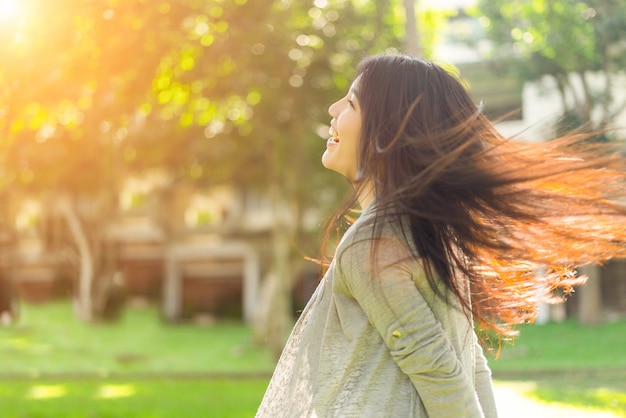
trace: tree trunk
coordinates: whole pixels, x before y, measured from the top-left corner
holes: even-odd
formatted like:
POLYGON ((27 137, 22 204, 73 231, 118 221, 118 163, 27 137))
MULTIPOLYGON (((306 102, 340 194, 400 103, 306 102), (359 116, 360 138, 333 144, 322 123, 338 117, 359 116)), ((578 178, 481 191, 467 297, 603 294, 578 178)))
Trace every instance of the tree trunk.
POLYGON ((77 248, 79 259, 79 269, 78 292, 76 299, 77 314, 82 320, 89 321, 93 319, 92 292, 94 277, 94 267, 92 251, 90 247, 83 227, 69 199, 65 198, 60 200, 58 206, 59 211, 66 221, 72 238, 77 248))
POLYGON ((562 108, 562 112, 563 114, 567 113, 568 110, 567 97, 566 87, 563 78, 558 74, 553 75, 553 76, 556 82, 556 85, 559 92, 559 95, 562 108))
POLYGON ((585 325, 597 325, 601 323, 602 319, 602 312, 601 285, 600 268, 596 264, 579 269, 580 273, 588 276, 587 282, 578 288, 577 292, 579 296, 578 300, 579 322, 585 325))
POLYGON ((254 338, 257 343, 265 345, 269 348, 273 356, 278 359, 283 349, 292 320, 291 311, 291 296, 292 278, 290 256, 291 226, 289 220, 286 201, 279 191, 279 184, 273 184, 270 194, 272 203, 274 218, 272 234, 272 262, 270 270, 263 281, 259 308, 254 325, 254 338))
POLYGON ((422 52, 418 32, 416 16, 416 7, 415 7, 417 0, 403 0, 403 3, 405 11, 405 29, 404 52, 410 55, 416 56, 420 56, 422 52))
POLYGON ((592 111, 594 104, 594 100, 592 96, 591 89, 588 82, 587 78, 587 74, 584 70, 577 73, 580 79, 583 90, 583 95, 584 99, 580 105, 579 113, 581 116, 584 122, 593 122, 591 116, 592 111))
POLYGON ((614 71, 611 58, 609 35, 604 29, 600 29, 600 35, 602 38, 602 43, 604 46, 602 49, 602 70, 605 80, 604 93, 602 99, 600 100, 600 104, 602 111, 602 116, 599 128, 602 129, 606 128, 617 114, 612 114, 611 109, 611 105, 613 101, 614 94, 613 93, 613 77, 614 71))

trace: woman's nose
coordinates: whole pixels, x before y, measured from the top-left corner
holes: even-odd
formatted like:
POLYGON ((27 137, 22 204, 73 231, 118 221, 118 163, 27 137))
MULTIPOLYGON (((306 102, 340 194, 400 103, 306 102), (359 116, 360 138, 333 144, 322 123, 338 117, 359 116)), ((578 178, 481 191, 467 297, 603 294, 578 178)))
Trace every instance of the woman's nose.
POLYGON ((334 102, 336 103, 331 104, 328 110, 329 115, 334 117, 336 115, 334 115, 336 108, 338 102, 334 102))

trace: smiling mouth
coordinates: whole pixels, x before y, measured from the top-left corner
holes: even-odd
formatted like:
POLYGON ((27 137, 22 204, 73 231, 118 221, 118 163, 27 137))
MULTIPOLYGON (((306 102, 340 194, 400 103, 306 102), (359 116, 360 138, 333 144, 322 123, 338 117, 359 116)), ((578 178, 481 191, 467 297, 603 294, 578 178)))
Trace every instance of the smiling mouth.
POLYGON ((330 140, 335 143, 339 143, 339 135, 336 130, 332 127, 329 130, 329 134, 330 132, 331 136, 330 140))

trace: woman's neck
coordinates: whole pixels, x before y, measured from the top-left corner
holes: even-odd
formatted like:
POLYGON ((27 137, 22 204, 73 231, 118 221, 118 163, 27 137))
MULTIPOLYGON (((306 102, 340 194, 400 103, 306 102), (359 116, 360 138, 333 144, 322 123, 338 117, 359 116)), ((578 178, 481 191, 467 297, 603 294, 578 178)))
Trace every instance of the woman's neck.
POLYGON ((371 184, 367 184, 359 190, 357 199, 362 210, 364 210, 371 202, 375 197, 373 188, 371 184))

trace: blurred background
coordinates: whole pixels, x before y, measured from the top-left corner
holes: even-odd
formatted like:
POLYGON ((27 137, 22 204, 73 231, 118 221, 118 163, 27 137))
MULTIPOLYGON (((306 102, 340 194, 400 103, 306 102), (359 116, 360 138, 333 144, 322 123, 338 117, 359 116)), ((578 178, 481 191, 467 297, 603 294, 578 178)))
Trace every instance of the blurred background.
MULTIPOLYGON (((340 176, 324 170, 320 163, 329 126, 328 106, 346 93, 359 59, 372 53, 404 52, 435 60, 459 76, 503 134, 525 140, 544 141, 581 126, 607 132, 595 140, 626 142, 626 0, 0 0, 0 323, 0 399, 11 417, 50 416, 253 416, 275 361, 294 321, 319 280, 319 265, 306 259, 320 257, 321 235, 327 216, 350 187, 340 176)), ((553 404, 572 404, 624 417, 626 404, 626 263, 619 260, 586 269, 591 279, 564 304, 540 308, 536 325, 523 330, 517 346, 502 348, 499 361, 492 360, 496 379, 521 382, 513 390, 553 404)))

